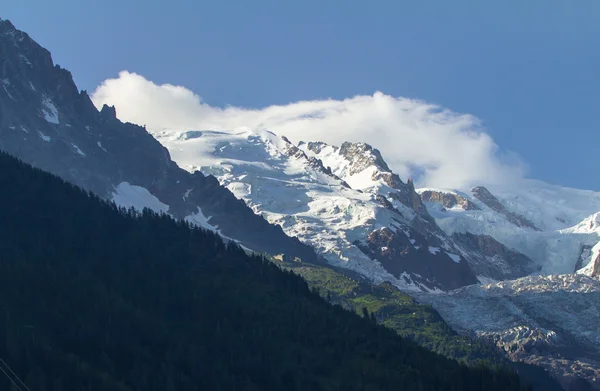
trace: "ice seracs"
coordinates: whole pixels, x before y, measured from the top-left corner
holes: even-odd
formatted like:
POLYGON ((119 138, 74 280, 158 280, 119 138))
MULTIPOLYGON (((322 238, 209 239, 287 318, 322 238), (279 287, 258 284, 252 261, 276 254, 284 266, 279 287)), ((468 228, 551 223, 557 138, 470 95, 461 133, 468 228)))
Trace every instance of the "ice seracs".
POLYGON ((472 334, 491 340, 508 353, 514 360, 523 361, 543 366, 560 379, 581 376, 600 386, 600 280, 579 274, 563 275, 531 276, 509 281, 503 281, 461 288, 446 295, 422 295, 419 299, 432 305, 452 327, 464 334, 472 334))

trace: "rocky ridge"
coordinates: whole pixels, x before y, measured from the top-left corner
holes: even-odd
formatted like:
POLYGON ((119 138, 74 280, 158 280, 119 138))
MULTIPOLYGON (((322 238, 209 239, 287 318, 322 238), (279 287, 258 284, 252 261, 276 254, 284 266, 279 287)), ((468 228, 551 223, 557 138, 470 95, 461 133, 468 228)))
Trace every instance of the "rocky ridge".
POLYGON ((105 198, 113 199, 125 206, 157 208, 172 215, 220 232, 223 236, 232 238, 250 249, 274 254, 285 253, 315 262, 318 257, 311 248, 284 234, 280 227, 271 225, 248 208, 242 200, 238 200, 213 177, 205 176, 199 172, 191 174, 181 169, 171 160, 169 152, 142 127, 118 121, 114 107, 104 106, 99 113, 86 92, 77 90, 70 72, 53 63, 50 52, 40 46, 25 33, 18 30, 7 20, 0 20, 0 149, 28 163, 57 175, 105 198))

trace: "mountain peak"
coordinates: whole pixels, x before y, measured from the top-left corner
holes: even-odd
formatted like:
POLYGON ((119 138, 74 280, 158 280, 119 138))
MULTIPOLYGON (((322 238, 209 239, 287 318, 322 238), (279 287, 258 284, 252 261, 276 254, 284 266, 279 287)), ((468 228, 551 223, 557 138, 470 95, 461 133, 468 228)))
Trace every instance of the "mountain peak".
POLYGON ((354 143, 350 142, 344 142, 341 146, 339 152, 340 154, 353 163, 353 165, 350 171, 350 175, 352 175, 363 171, 370 166, 374 166, 381 171, 391 172, 391 170, 383 158, 379 150, 364 142, 358 142, 354 143))
MULTIPOLYGON (((307 146, 308 150, 314 152, 315 154, 319 154, 325 148, 330 146, 329 144, 322 142, 318 141, 316 142, 308 142, 307 146)), ((305 145, 307 143, 301 142, 297 145, 300 147, 305 145)), ((333 146, 334 150, 338 150, 336 149, 338 148, 333 146)))
POLYGON ((10 31, 16 31, 16 29, 14 25, 8 19, 4 19, 0 18, 0 32, 4 33, 10 31))
POLYGON ((115 106, 109 106, 106 104, 104 104, 100 112, 101 118, 105 121, 110 120, 117 119, 115 106))

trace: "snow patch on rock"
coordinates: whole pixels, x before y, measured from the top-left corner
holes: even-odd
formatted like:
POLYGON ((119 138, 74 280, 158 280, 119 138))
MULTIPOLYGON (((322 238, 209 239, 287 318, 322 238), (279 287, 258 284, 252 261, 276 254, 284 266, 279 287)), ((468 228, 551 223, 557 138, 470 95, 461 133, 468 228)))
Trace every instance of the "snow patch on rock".
POLYGON ((46 135, 41 132, 38 131, 38 133, 41 139, 46 142, 51 142, 51 137, 50 137, 46 135))
POLYGON ((127 182, 123 182, 116 186, 111 198, 118 206, 128 208, 132 207, 140 211, 146 208, 148 208, 158 213, 167 213, 169 209, 169 206, 161 202, 158 198, 153 195, 144 187, 132 185, 127 182))
POLYGON ((42 105, 44 106, 42 109, 44 116, 44 118, 47 122, 55 124, 59 124, 59 114, 57 109, 50 98, 49 98, 45 96, 42 100, 42 105))
POLYGON ((84 157, 87 155, 76 145, 77 144, 72 143, 71 144, 78 154, 84 157))

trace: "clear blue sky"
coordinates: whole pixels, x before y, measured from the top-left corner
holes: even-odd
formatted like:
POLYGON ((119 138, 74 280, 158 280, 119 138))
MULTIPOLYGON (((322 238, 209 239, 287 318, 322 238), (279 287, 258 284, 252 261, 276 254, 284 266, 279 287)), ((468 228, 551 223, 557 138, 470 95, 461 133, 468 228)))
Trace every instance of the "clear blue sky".
POLYGON ((378 90, 391 95, 418 98, 478 116, 501 147, 518 153, 531 165, 529 176, 558 184, 600 190, 600 177, 597 170, 600 146, 600 0, 419 1, 287 0, 268 1, 188 0, 153 1, 109 0, 3 0, 0 17, 10 20, 51 51, 56 62, 72 71, 80 89, 94 90, 99 83, 125 69, 140 74, 153 81, 183 85, 201 95, 209 104, 257 107, 316 98, 342 98, 378 90))

